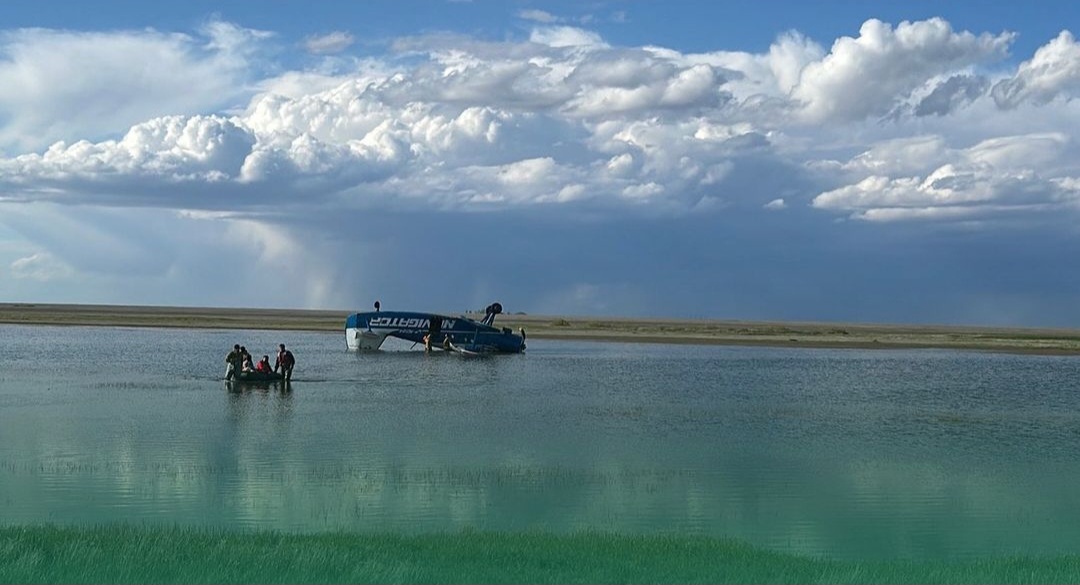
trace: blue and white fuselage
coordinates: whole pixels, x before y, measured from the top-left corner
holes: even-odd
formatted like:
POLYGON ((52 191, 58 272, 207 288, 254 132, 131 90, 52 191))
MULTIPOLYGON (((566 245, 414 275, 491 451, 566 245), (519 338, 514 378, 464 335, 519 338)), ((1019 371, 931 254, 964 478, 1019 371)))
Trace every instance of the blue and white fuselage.
POLYGON ((346 342, 350 350, 374 350, 379 348, 388 336, 418 343, 428 343, 433 348, 453 347, 476 353, 519 353, 525 350, 524 335, 516 334, 508 328, 498 328, 493 325, 494 315, 489 315, 482 323, 462 316, 454 317, 430 313, 391 311, 376 311, 351 314, 346 321, 346 342))

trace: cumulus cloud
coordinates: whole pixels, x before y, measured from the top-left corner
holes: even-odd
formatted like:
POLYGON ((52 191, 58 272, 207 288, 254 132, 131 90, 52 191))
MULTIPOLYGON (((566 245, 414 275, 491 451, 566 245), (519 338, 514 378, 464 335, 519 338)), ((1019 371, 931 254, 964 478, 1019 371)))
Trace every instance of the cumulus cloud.
MULTIPOLYGON (((810 239, 853 227, 832 220, 851 217, 877 227, 900 220, 948 224, 990 219, 1070 217, 1078 211, 1080 103, 1072 99, 1071 34, 1052 39, 1013 71, 999 71, 1013 34, 970 33, 933 19, 896 25, 870 20, 854 35, 825 47, 795 31, 782 32, 766 51, 684 53, 667 47, 614 47, 595 31, 567 26, 539 26, 525 38, 488 41, 449 33, 398 40, 388 54, 360 60, 314 57, 295 70, 264 62, 263 47, 275 37, 218 21, 190 36, 149 31, 104 33, 16 31, 0 38, 6 60, 0 61, 0 143, 13 151, 0 159, 0 224, 32 243, 6 255, 5 266, 24 258, 20 274, 48 274, 33 266, 67 266, 81 279, 128 278, 163 296, 161 283, 222 277, 226 270, 206 263, 221 247, 243 250, 244 282, 278 286, 263 274, 271 268, 293 275, 287 288, 267 295, 267 301, 325 307, 373 286, 337 267, 393 274, 404 254, 414 262, 447 225, 468 224, 467 250, 483 250, 497 233, 503 269, 535 254, 534 244, 567 236, 545 260, 580 255, 598 226, 608 227, 609 255, 628 245, 645 257, 645 246, 612 226, 631 221, 660 246, 678 245, 655 226, 674 221, 701 240, 683 251, 703 266, 718 260, 719 234, 734 233, 765 248, 776 238, 754 222, 810 239), (114 63, 97 75, 77 70, 75 57, 84 46, 91 64, 114 63), (83 98, 89 106, 61 125, 57 114, 83 98), (127 96, 105 108, 110 83, 127 96), (23 96, 20 74, 37 83, 23 96), (146 69, 143 79, 128 74, 137 65, 146 69)), ((351 37, 344 33, 308 39, 314 52, 347 51, 351 37)), ((551 287, 571 290, 589 275, 575 274, 551 287)), ((604 271, 611 258, 597 258, 583 270, 604 271)), ((601 290, 627 291, 613 276, 601 290)), ((416 286, 402 276, 396 290, 405 294, 416 286)))
POLYGON ((739 142, 755 135, 752 126, 716 124, 701 113, 724 106, 723 72, 706 63, 608 47, 597 39, 588 40, 586 52, 574 43, 524 44, 513 58, 480 45, 473 52, 433 49, 427 63, 411 71, 371 68, 351 79, 322 78, 327 88, 304 93, 298 86, 278 81, 267 89, 286 88, 258 95, 241 115, 164 116, 135 125, 120 140, 57 142, 41 154, 27 154, 0 161, 0 183, 11 200, 47 199, 60 202, 215 209, 263 204, 311 206, 330 201, 368 207, 383 200, 389 207, 432 204, 445 208, 631 199, 637 201, 684 200, 693 207, 704 195, 701 188, 722 183, 739 142), (509 183, 492 177, 515 177, 543 162, 543 180, 509 183), (570 147, 574 155, 558 162, 550 154, 570 147), (633 162, 598 166, 621 154, 633 162), (667 119, 641 117, 665 111, 676 114, 667 119), (40 179, 28 189, 26 176, 40 179), (644 176, 627 176, 635 168, 644 176))
POLYGON ((894 30, 889 24, 876 20, 870 20, 863 24, 857 38, 845 37, 837 40, 823 60, 808 64, 801 72, 798 84, 793 88, 792 97, 801 104, 800 114, 807 122, 820 123, 830 120, 855 120, 871 116, 883 116, 936 75, 1004 58, 1014 35, 1007 33, 995 35, 953 31, 949 23, 938 17, 925 21, 900 23, 894 30))
MULTIPOLYGON (((661 47, 647 47, 647 53, 679 62, 708 64, 723 72, 725 79, 724 90, 750 107, 739 113, 743 116, 752 117, 756 110, 760 110, 765 100, 775 100, 777 106, 789 107, 790 93, 798 83, 804 69, 812 63, 820 61, 825 55, 824 49, 814 41, 795 31, 788 31, 778 36, 766 53, 757 54, 738 51, 717 51, 708 53, 684 55, 661 47)), ((778 115, 777 111, 769 115, 778 115)))
POLYGON ((84 32, 37 29, 22 29, 0 33, 0 148, 10 153, 34 150, 58 140, 98 139, 123 132, 125 127, 162 115, 191 114, 230 106, 245 93, 244 82, 249 76, 249 63, 259 42, 267 35, 226 23, 211 22, 196 36, 147 30, 114 32, 84 32))
POLYGON ((1048 102, 1059 96, 1069 99, 1073 98, 1080 89, 1080 46, 1069 31, 1062 31, 1057 37, 1044 46, 1039 48, 1032 59, 1021 64, 1015 75, 996 84, 993 89, 993 97, 997 104, 1004 108, 1013 108, 1026 101, 1043 104, 1048 102))
MULTIPOLYGON (((133 125, 118 139, 57 141, 44 151, 0 159, 0 186, 5 200, 213 210, 298 207, 486 209, 525 205, 626 205, 628 209, 723 211, 704 202, 747 200, 759 209, 790 198, 744 190, 742 168, 794 168, 801 162, 831 188, 820 190, 813 207, 827 211, 927 205, 963 200, 966 205, 995 199, 1018 176, 1042 177, 1043 183, 1072 175, 1062 157, 1067 134, 1035 133, 985 137, 968 148, 950 145, 941 134, 867 137, 861 151, 845 161, 820 160, 813 151, 818 136, 851 136, 867 117, 894 111, 897 134, 904 135, 904 118, 955 116, 973 106, 988 89, 987 77, 961 71, 1002 56, 1013 36, 956 32, 941 18, 895 26, 867 20, 856 37, 838 39, 828 51, 794 31, 781 34, 767 52, 686 54, 659 47, 613 48, 594 32, 563 26, 536 28, 525 43, 493 43, 449 37, 409 41, 412 66, 363 63, 352 75, 283 74, 265 82, 242 112, 151 117, 133 125), (939 186, 952 181, 947 195, 939 186), (907 115, 896 107, 910 103, 907 115)), ((266 34, 219 22, 206 28, 201 64, 243 64, 266 34)), ((193 38, 152 33, 116 33, 114 41, 164 47, 182 61, 194 55, 193 38)), ((1073 38, 1063 33, 1021 66, 1018 74, 1037 69, 1031 63, 1061 64, 1073 38)), ((341 32, 311 40, 326 48, 349 36, 341 32)))
POLYGON ((1065 155, 1070 140, 1062 134, 1038 134, 996 138, 984 141, 965 149, 947 149, 941 141, 933 138, 897 143, 858 156, 847 166, 872 173, 861 180, 817 195, 811 203, 818 209, 849 212, 852 218, 879 221, 928 219, 953 220, 1010 213, 1015 217, 1030 212, 1046 213, 1055 210, 1068 210, 1076 204, 1076 192, 1071 189, 1072 177, 1043 177, 1038 170, 1050 168, 1065 155), (925 173, 906 174, 944 160, 949 161, 925 173), (894 158, 882 154, 893 154, 899 163, 891 165, 876 165, 875 160, 894 158))

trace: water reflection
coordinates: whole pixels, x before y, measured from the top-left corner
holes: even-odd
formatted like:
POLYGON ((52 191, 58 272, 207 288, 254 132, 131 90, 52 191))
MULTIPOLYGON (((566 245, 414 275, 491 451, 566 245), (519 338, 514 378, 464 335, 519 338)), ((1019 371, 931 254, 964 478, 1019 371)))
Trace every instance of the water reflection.
POLYGON ((634 532, 675 532, 730 536, 782 550, 843 557, 948 557, 1016 552, 1070 552, 1080 545, 1080 501, 1074 486, 1080 475, 1080 398, 1069 390, 1079 368, 1068 358, 939 352, 875 352, 637 346, 532 342, 527 354, 483 361, 418 352, 347 353, 338 335, 289 333, 284 340, 300 361, 292 384, 229 384, 219 380, 220 349, 243 337, 251 348, 277 345, 283 333, 0 328, 0 337, 14 346, 0 385, 0 523, 128 521, 301 531, 341 530, 421 532, 467 528, 505 530, 594 528, 634 532), (166 362, 161 373, 144 370, 163 356, 166 362), (57 366, 44 372, 39 363, 44 354, 57 366))
MULTIPOLYGON (((237 382, 233 381, 225 381, 224 385, 228 403, 228 419, 235 423, 253 416, 269 407, 275 421, 280 424, 285 424, 292 412, 292 403, 293 391, 291 382, 287 381, 237 382)), ((280 430, 286 433, 286 428, 280 430)))

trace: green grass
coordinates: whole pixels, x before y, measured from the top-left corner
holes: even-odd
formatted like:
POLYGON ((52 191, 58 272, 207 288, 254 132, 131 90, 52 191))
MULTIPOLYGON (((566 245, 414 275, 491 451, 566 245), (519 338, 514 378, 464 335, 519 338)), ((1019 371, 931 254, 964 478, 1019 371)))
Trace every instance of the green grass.
POLYGON ((736 541, 703 537, 622 535, 590 532, 572 534, 467 532, 411 536, 332 533, 305 535, 270 532, 233 532, 208 529, 113 526, 86 528, 36 527, 0 527, 0 583, 401 583, 699 583, 744 582, 767 583, 1074 583, 1080 581, 1080 556, 1036 558, 1010 557, 950 562, 890 561, 841 561, 801 557, 762 550, 736 541))

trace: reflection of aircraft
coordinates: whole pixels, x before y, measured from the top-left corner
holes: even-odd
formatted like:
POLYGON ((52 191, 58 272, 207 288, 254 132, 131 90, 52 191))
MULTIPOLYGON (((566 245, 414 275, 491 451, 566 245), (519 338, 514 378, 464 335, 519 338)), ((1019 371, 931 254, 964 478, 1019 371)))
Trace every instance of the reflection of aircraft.
POLYGON ((525 351, 525 335, 522 329, 518 335, 508 328, 498 328, 494 326, 495 316, 503 311, 500 303, 493 303, 487 307, 484 318, 479 322, 463 316, 451 317, 431 313, 390 311, 384 312, 377 311, 352 314, 347 318, 345 328, 347 345, 350 349, 377 350, 388 336, 423 344, 428 348, 442 349, 467 354, 518 353, 525 351))

